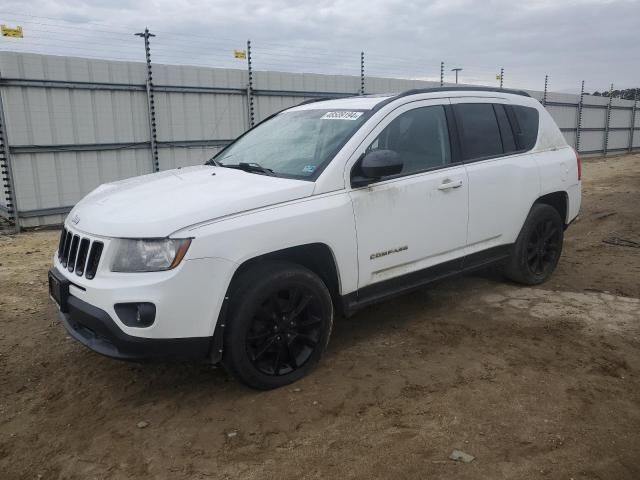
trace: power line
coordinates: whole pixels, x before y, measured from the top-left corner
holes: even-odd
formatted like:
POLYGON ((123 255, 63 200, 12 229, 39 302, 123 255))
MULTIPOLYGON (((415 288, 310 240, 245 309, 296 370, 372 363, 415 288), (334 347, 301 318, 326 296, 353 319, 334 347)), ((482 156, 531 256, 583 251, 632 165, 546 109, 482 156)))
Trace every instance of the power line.
MULTIPOLYGON (((101 59, 129 61, 141 61, 143 52, 129 39, 135 29, 92 21, 80 22, 46 16, 15 13, 3 11, 0 15, 27 24, 33 37, 20 39, 20 43, 8 41, 0 43, 0 49, 19 52, 27 52, 59 55, 63 54, 101 59)), ((356 74, 359 70, 360 52, 315 48, 310 44, 305 45, 260 40, 253 42, 254 62, 257 70, 273 68, 286 72, 331 73, 356 74)), ((231 56, 231 51, 244 43, 244 40, 189 32, 187 36, 180 33, 153 29, 160 35, 154 40, 154 58, 157 63, 243 69, 231 56)), ((436 78, 439 61, 417 62, 418 54, 399 56, 365 49, 367 55, 365 65, 369 76, 394 76, 410 79, 436 78)), ((465 65, 465 79, 469 82, 492 84, 498 68, 492 69, 465 65)), ((518 68, 507 67, 511 78, 518 76, 518 68)))

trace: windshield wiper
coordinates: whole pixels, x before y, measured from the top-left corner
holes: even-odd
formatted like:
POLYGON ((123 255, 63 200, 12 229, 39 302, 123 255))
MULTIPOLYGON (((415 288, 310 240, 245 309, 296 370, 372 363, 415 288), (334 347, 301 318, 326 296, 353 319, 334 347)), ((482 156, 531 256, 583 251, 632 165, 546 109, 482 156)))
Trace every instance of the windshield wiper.
POLYGON ((242 170, 246 172, 262 174, 270 176, 274 176, 275 175, 272 169, 267 168, 262 166, 257 163, 250 163, 243 162, 233 165, 227 165, 220 163, 217 164, 222 167, 242 170))

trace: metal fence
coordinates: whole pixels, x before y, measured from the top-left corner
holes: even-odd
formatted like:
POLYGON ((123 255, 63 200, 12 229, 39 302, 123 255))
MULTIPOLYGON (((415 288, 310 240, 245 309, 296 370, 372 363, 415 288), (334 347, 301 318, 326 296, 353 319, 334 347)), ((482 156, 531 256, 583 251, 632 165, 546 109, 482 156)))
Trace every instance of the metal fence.
MULTIPOLYGON (((147 63, 118 61, 10 52, 0 52, 0 163, 4 188, 0 200, 0 214, 13 220, 19 228, 61 223, 72 205, 99 184, 166 169, 202 163, 222 147, 259 121, 274 112, 312 98, 350 96, 365 93, 397 92, 413 88, 445 85, 442 64, 440 82, 371 77, 365 75, 365 56, 360 55, 360 76, 352 76, 253 71, 251 44, 247 48, 247 70, 176 65, 151 65, 149 52, 149 31, 139 33, 144 38, 147 63)), ((559 125, 568 142, 584 154, 606 154, 640 149, 640 135, 636 126, 637 101, 584 95, 584 81, 581 95, 548 92, 545 78, 545 90, 528 92, 543 103, 559 125)))

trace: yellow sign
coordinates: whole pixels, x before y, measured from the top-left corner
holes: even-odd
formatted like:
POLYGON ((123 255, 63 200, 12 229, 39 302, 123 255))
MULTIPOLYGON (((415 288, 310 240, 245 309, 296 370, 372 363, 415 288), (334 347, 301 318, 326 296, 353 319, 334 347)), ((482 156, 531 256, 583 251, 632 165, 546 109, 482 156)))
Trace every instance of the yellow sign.
POLYGON ((501 80, 501 75, 499 74, 496 75, 496 80, 501 80))
POLYGON ((8 37, 23 38, 23 30, 21 26, 17 26, 16 28, 12 28, 7 26, 3 24, 4 25, 0 25, 0 31, 2 36, 4 37, 8 37))
POLYGON ((243 50, 234 50, 234 57, 237 59, 246 59, 246 52, 243 50))

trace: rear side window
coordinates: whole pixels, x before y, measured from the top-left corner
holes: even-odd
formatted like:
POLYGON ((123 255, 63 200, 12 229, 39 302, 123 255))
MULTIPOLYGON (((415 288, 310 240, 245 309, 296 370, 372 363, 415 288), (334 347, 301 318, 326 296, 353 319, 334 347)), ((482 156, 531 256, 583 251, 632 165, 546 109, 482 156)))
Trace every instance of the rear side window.
POLYGON ((458 104, 454 105, 456 119, 459 129, 461 146, 464 160, 471 160, 501 155, 503 154, 503 149, 499 126, 492 103, 482 103, 474 104, 470 103, 468 104, 458 104))
POLYGON ((534 108, 517 105, 512 105, 510 108, 512 112, 511 119, 515 138, 519 150, 523 151, 530 150, 535 146, 538 136, 539 116, 539 112, 534 108))
POLYGON ((513 153, 518 150, 510 123, 503 105, 499 104, 494 104, 494 109, 497 117, 501 135, 504 153, 507 154, 513 153))

